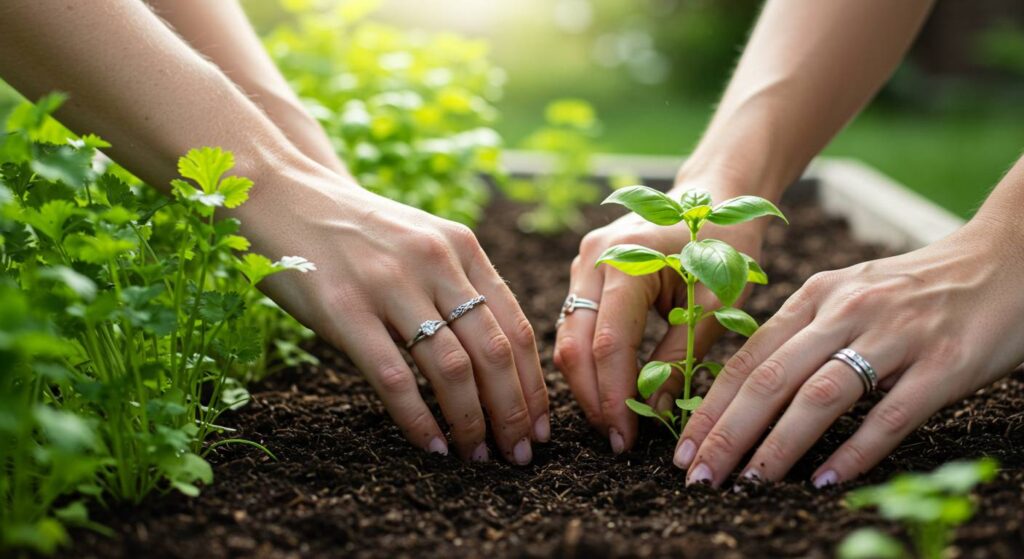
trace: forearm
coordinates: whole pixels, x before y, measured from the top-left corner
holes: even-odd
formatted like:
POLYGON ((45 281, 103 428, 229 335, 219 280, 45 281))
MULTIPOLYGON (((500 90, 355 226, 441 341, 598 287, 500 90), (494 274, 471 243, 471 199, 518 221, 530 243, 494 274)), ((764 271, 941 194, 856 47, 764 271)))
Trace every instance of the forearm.
POLYGON ((266 52, 250 24, 243 10, 236 0, 147 0, 155 12, 167 22, 195 49, 210 59, 257 104, 298 149, 313 160, 338 173, 348 176, 348 171, 336 154, 330 141, 317 121, 308 113, 266 52))
POLYGON ((680 172, 680 178, 701 177, 731 183, 739 193, 756 194, 774 199, 801 174, 808 163, 878 90, 900 61, 932 5, 932 0, 859 0, 855 1, 769 0, 748 42, 735 73, 702 140, 680 172))
POLYGON ((236 153, 236 172, 257 179, 268 171, 285 167, 319 167, 296 150, 266 116, 216 67, 205 60, 173 33, 141 1, 119 0, 100 3, 82 3, 69 0, 5 0, 0 6, 0 75, 25 95, 33 99, 53 90, 67 91, 71 98, 57 115, 74 131, 96 133, 113 144, 109 155, 145 181, 163 190, 176 174, 176 159, 192 147, 206 145, 219 146, 236 153))

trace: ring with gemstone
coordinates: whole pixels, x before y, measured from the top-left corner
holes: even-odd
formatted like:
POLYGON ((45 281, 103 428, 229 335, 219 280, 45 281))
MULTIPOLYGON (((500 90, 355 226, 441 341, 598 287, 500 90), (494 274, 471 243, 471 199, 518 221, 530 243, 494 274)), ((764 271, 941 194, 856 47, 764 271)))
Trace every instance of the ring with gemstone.
POLYGON ((422 323, 413 338, 406 343, 406 348, 409 349, 419 342, 434 335, 443 327, 447 325, 447 321, 443 320, 427 320, 422 323))
POLYGON ((572 313, 578 309, 584 309, 597 312, 599 308, 598 303, 595 301, 577 296, 575 293, 570 293, 563 303, 559 317, 556 323, 556 328, 561 326, 564 322, 567 315, 572 313))
POLYGON ((486 297, 482 295, 477 295, 477 296, 461 304, 450 312, 447 322, 451 323, 452 322, 464 315, 478 305, 486 302, 486 297))
POLYGON ((849 366, 858 376, 864 388, 864 396, 877 389, 878 378, 875 370, 865 358, 851 348, 843 348, 832 355, 831 359, 839 360, 849 366))

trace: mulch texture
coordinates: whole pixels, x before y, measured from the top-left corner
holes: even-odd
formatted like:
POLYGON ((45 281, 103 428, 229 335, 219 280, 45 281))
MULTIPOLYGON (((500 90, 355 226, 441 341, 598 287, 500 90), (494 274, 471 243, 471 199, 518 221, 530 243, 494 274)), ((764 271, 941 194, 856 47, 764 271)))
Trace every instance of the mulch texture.
MULTIPOLYGON (((841 537, 862 525, 878 525, 903 538, 901 531, 870 512, 845 510, 841 496, 854 485, 882 482, 901 470, 927 470, 952 459, 989 455, 1000 459, 1004 468, 996 481, 980 489, 977 517, 957 532, 955 553, 963 557, 1024 557, 1024 375, 1019 372, 939 414, 912 435, 885 462, 852 485, 815 490, 807 480, 817 465, 855 430, 871 402, 863 402, 841 419, 781 484, 684 488, 683 474, 671 465, 672 442, 660 427, 645 422, 636 449, 617 458, 610 453, 607 441, 590 430, 551 358, 556 314, 567 289, 569 261, 575 256, 580 237, 571 233, 552 238, 519 234, 514 225, 519 208, 501 200, 493 205, 479 230, 481 241, 520 299, 537 332, 552 402, 553 441, 534 448, 534 462, 526 468, 500 463, 466 464, 453 457, 430 456, 407 445, 358 371, 341 354, 319 343, 320 366, 285 371, 253 387, 253 403, 223 421, 274 451, 277 462, 246 446, 220 447, 211 456, 217 481, 194 500, 175 495, 153 498, 139 507, 94 511, 94 517, 117 531, 113 540, 88 532, 75 532, 76 546, 65 555, 80 558, 363 557, 831 557, 841 537)), ((843 222, 824 216, 808 193, 784 205, 792 226, 771 225, 762 261, 773 285, 756 288, 745 307, 760 320, 767 319, 810 274, 884 256, 884 251, 853 241, 843 222)), ((711 356, 723 359, 738 348, 741 340, 729 334, 718 343, 711 356)), ((589 215, 594 225, 606 223, 619 212, 598 208, 589 215)))

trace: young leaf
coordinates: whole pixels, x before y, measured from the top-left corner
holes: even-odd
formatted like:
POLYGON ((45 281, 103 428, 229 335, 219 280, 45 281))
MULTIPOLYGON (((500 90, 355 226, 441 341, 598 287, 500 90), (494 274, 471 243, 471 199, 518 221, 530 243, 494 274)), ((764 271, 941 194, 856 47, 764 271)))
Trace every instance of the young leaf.
POLYGON ((623 205, 647 220, 658 225, 674 225, 682 220, 683 209, 681 205, 669 196, 655 189, 641 185, 635 185, 622 188, 615 191, 602 202, 602 204, 614 203, 623 205))
POLYGON ((678 408, 682 410, 691 412, 696 410, 699 407, 703 400, 702 396, 694 396, 688 399, 677 399, 675 403, 678 408))
POLYGON ((688 309, 676 307, 671 310, 668 315, 668 322, 673 326, 685 324, 687 322, 688 314, 688 309))
POLYGON ((765 285, 768 283, 768 279, 767 275, 756 261, 748 255, 744 253, 740 253, 746 262, 748 268, 747 281, 754 284, 765 285))
POLYGON ((698 205, 686 210, 683 215, 683 218, 690 227, 692 229, 697 229, 704 219, 706 219, 714 209, 709 205, 698 205))
POLYGON ((598 259, 594 266, 606 263, 627 274, 635 276, 648 274, 659 271, 668 264, 667 258, 660 252, 639 245, 626 244, 609 247, 598 259))
POLYGON ((224 206, 228 208, 234 208, 240 205, 248 199, 248 192, 254 184, 249 178, 234 176, 230 176, 223 179, 220 183, 218 189, 219 193, 223 195, 224 199, 224 206))
POLYGON ((698 364, 694 367, 694 371, 703 368, 707 369, 713 377, 717 377, 723 367, 723 365, 719 363, 710 361, 706 361, 698 364))
POLYGON ((659 417, 656 411, 652 407, 645 403, 640 402, 634 399, 627 399, 625 402, 628 408, 637 414, 641 416, 653 418, 657 418, 659 417))
POLYGON ((193 180, 204 193, 210 194, 215 192, 221 177, 225 172, 234 166, 233 154, 219 148, 204 147, 190 150, 187 154, 179 159, 178 170, 180 175, 193 180))
POLYGON ((698 206, 712 206, 712 197, 708 191, 701 189, 691 189, 684 192, 679 199, 684 212, 698 206))
POLYGON ((247 253, 243 257, 236 261, 236 265, 240 272, 244 274, 252 285, 258 284, 264 278, 277 272, 278 270, 270 260, 264 256, 256 253, 247 253))
POLYGON ((731 305, 741 294, 745 286, 747 278, 747 265, 740 253, 723 241, 712 239, 706 239, 686 244, 681 254, 683 265, 686 270, 712 291, 723 305, 731 305))
POLYGON ((637 382, 638 389, 642 397, 649 398, 657 389, 661 387, 671 374, 672 369, 669 363, 658 361, 651 361, 645 365, 640 372, 637 382))
POLYGON ((773 215, 788 223, 785 217, 777 207, 769 201, 755 196, 740 196, 725 201, 716 206, 708 218, 713 224, 728 225, 742 223, 759 217, 773 215))
POLYGON ((714 311, 716 319, 726 328, 749 338, 757 330, 758 326, 757 322, 749 315, 740 309, 729 307, 724 307, 714 311))
POLYGON ((837 556, 841 559, 902 559, 906 557, 902 544, 896 539, 873 528, 860 528, 849 535, 841 542, 837 549, 837 556))

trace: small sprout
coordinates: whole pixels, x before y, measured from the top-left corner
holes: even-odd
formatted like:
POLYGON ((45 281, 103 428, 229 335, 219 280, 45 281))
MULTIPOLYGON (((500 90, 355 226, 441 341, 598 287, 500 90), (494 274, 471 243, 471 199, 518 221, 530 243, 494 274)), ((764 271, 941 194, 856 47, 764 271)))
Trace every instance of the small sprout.
POLYGON ((687 352, 685 360, 676 362, 650 362, 643 367, 637 381, 638 393, 645 399, 650 398, 676 371, 683 376, 684 383, 682 397, 674 402, 680 413, 677 417, 672 410, 658 411, 645 403, 632 399, 626 401, 627 406, 639 415, 658 419, 678 438, 690 415, 702 402, 702 396, 691 395, 691 381, 696 371, 703 367, 715 378, 723 366, 714 362, 696 362, 694 355, 696 325, 702 320, 713 316, 725 328, 748 337, 756 331, 758 324, 750 315, 732 305, 738 300, 748 283, 767 284, 768 277, 754 259, 720 240, 696 238, 704 224, 732 225, 767 216, 785 217, 773 203, 755 196, 739 196, 714 205, 710 193, 697 189, 687 190, 678 199, 646 186, 638 185, 618 189, 603 202, 621 204, 653 224, 667 226, 685 222, 690 232, 690 240, 679 253, 666 255, 647 247, 629 244, 613 246, 606 250, 597 261, 597 265, 604 263, 632 276, 646 275, 670 268, 681 276, 687 287, 686 308, 673 308, 668 315, 669 324, 687 326, 687 352), (715 295, 722 306, 708 312, 695 302, 695 287, 699 282, 715 295))
MULTIPOLYGON (((992 480, 998 472, 998 462, 990 457, 975 461, 961 461, 948 463, 930 473, 906 473, 897 476, 885 484, 861 488, 848 493, 845 500, 847 507, 854 509, 872 507, 877 509, 883 518, 900 522, 906 527, 915 548, 913 556, 925 559, 942 559, 952 539, 953 529, 970 519, 974 512, 974 503, 969 495, 976 485, 992 480)), ((910 558, 897 539, 871 528, 864 528, 852 533, 844 539, 837 550, 840 559, 910 558)))

